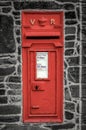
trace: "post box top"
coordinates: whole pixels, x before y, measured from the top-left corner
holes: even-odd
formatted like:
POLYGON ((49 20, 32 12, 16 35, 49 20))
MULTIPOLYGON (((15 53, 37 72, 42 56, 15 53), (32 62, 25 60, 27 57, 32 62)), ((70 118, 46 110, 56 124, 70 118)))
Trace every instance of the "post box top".
POLYGON ((26 11, 25 13, 25 10, 22 14, 22 27, 27 28, 29 28, 29 30, 40 30, 40 28, 42 32, 43 31, 47 30, 48 31, 54 29, 52 30, 57 30, 57 28, 62 28, 63 24, 63 12, 45 12, 47 11, 41 12, 30 12, 26 11))
POLYGON ((34 12, 32 12, 26 11, 22 12, 22 36, 23 38, 22 47, 31 47, 32 44, 36 44, 37 41, 38 44, 42 43, 43 40, 44 44, 47 43, 48 43, 48 41, 52 43, 56 47, 62 47, 63 45, 63 12, 50 12, 46 11, 42 12, 36 12, 38 11, 34 12))

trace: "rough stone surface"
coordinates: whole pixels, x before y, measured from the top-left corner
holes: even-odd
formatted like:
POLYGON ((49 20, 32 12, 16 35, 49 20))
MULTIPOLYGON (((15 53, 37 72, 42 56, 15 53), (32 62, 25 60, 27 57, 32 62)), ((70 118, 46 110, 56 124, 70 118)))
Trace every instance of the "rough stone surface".
POLYGON ((69 90, 68 88, 65 88, 65 99, 70 101, 71 99, 70 95, 69 90))
POLYGON ((86 98, 86 84, 82 84, 82 97, 85 98, 86 98))
POLYGON ((65 42, 65 48, 73 48, 74 46, 74 41, 69 42, 71 41, 67 42, 65 42))
POLYGON ((85 65, 86 63, 86 55, 82 56, 82 64, 85 65))
POLYGON ((5 95, 5 89, 0 89, 0 95, 5 95))
POLYGON ((79 98, 79 85, 71 85, 70 88, 71 96, 74 98, 79 98))
POLYGON ((86 83, 86 79, 85 81, 86 77, 86 74, 82 74, 82 83, 86 83))
POLYGON ((81 112, 80 111, 79 102, 77 105, 77 113, 81 112))
POLYGON ((0 124, 2 122, 6 123, 10 123, 14 122, 14 123, 19 121, 20 117, 18 116, 0 116, 0 124))
POLYGON ((21 84, 17 83, 8 83, 6 84, 9 89, 21 89, 21 84))
POLYGON ((86 114, 86 99, 83 99, 82 102, 82 113, 85 114, 86 114))
POLYGON ((21 96, 16 95, 18 96, 11 96, 13 95, 9 96, 9 100, 8 98, 9 104, 21 103, 21 96))
POLYGON ((4 76, 0 76, 0 82, 3 82, 5 77, 4 76))
POLYGON ((85 130, 86 129, 86 125, 82 125, 81 128, 81 130, 85 130))
POLYGON ((10 82, 16 83, 20 83, 21 81, 21 77, 17 76, 11 76, 9 77, 8 77, 7 81, 10 82))
POLYGON ((15 114, 20 114, 21 111, 20 106, 14 105, 9 105, 3 106, 5 105, 1 106, 0 107, 0 115, 4 115, 15 114))
POLYGON ((75 11, 70 11, 72 12, 66 12, 65 15, 66 20, 67 19, 72 19, 70 18, 74 19, 76 18, 76 16, 75 11))
POLYGON ((17 37, 17 42, 20 43, 20 37, 17 37))
POLYGON ((16 60, 17 59, 8 57, 6 58, 0 59, 0 65, 6 64, 10 65, 11 64, 16 64, 16 60))
POLYGON ((83 50, 82 54, 85 55, 86 55, 86 47, 83 46, 83 50))
POLYGON ((21 90, 19 89, 11 89, 13 90, 8 90, 7 94, 10 95, 21 95, 21 90))
POLYGON ((71 20, 73 19, 69 20, 66 20, 65 24, 68 25, 76 25, 77 24, 77 20, 71 20))
POLYGON ((82 114, 82 123, 85 124, 86 124, 86 115, 84 114, 82 114))
POLYGON ((74 128, 75 124, 73 123, 66 123, 61 125, 59 124, 54 124, 53 126, 53 124, 49 126, 48 124, 47 127, 51 128, 53 130, 58 130, 62 129, 60 130, 66 129, 64 130, 74 128))
POLYGON ((7 97, 5 95, 4 97, 0 97, 0 104, 6 104, 7 102, 7 97))
POLYGON ((66 58, 67 62, 69 65, 70 66, 78 66, 79 64, 79 57, 68 57, 70 58, 66 58))
POLYGON ((86 23, 86 10, 85 12, 86 6, 86 1, 82 0, 82 14, 83 12, 82 19, 82 79, 81 77, 82 81, 82 114, 81 118, 82 124, 81 130, 82 130, 86 129, 86 80, 85 82, 86 78, 86 25, 85 27, 86 23))
POLYGON ((75 83, 79 83, 79 68, 77 67, 70 67, 68 70, 68 76, 70 81, 75 83))
POLYGON ((63 8, 66 10, 74 10, 74 8, 75 8, 73 4, 67 3, 63 5, 63 8))
POLYGON ((74 54, 74 49, 66 49, 65 51, 65 55, 68 56, 70 56, 74 54))
POLYGON ((33 2, 14 2, 14 7, 16 10, 29 9, 27 8, 34 9, 59 9, 62 7, 58 4, 54 4, 56 3, 52 1, 48 2, 46 1, 38 2, 34 1, 36 2, 31 1, 33 2))
POLYGON ((0 88, 4 88, 6 86, 2 83, 0 83, 0 88))
POLYGON ((15 70, 15 67, 14 66, 12 67, 0 68, 0 76, 4 76, 12 74, 15 70))
POLYGON ((2 8, 2 11, 5 13, 9 13, 11 10, 11 8, 9 7, 5 8, 2 8))
POLYGON ((12 126, 8 125, 2 128, 4 129, 1 130, 52 130, 49 128, 37 126, 31 126, 26 124, 24 125, 10 125, 12 126))
POLYGON ((69 35, 65 37, 65 40, 69 41, 70 40, 75 40, 75 35, 69 35))
POLYGON ((73 113, 66 111, 65 113, 66 119, 70 120, 73 119, 74 115, 73 113))
POLYGON ((65 102, 65 109, 69 110, 74 112, 75 110, 75 104, 70 102, 65 102))
POLYGON ((11 2, 8 2, 4 1, 6 2, 2 1, 0 2, 0 6, 11 6, 11 2))
POLYGON ((74 27, 66 27, 65 30, 65 34, 75 34, 76 32, 76 28, 74 27))
POLYGON ((11 53, 15 52, 15 45, 16 47, 15 42, 13 35, 13 18, 10 16, 4 15, 0 15, 0 53, 11 53))

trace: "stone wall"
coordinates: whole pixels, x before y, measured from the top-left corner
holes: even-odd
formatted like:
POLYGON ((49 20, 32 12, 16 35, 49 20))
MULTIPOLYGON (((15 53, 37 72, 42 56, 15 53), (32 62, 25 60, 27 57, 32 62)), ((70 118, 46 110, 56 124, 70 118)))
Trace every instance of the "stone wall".
POLYGON ((85 13, 86 3, 82 2, 82 4, 77 0, 4 0, 0 1, 0 129, 3 130, 15 130, 19 129, 19 130, 40 129, 65 130, 79 130, 81 129, 81 125, 83 122, 82 129, 83 130, 86 128, 85 121, 86 116, 85 112, 86 104, 85 87, 86 83, 85 79, 86 71, 85 63, 86 65, 85 57, 86 53, 85 48, 86 47, 85 42, 86 41, 85 34, 86 36, 85 29, 85 22, 86 20, 85 15, 84 15, 83 19, 82 16, 80 10, 83 13, 85 13), (40 123, 36 124, 38 123, 31 124, 33 123, 24 124, 22 120, 22 108, 23 110, 22 101, 22 75, 21 71, 22 67, 22 59, 21 50, 22 50, 21 46, 22 42, 21 35, 21 14, 23 10, 28 10, 32 9, 31 10, 35 9, 40 11, 41 10, 50 10, 63 11, 64 13, 64 67, 64 119, 63 123, 40 123), (81 26, 82 28, 83 35, 82 36, 81 30, 81 26), (82 55, 82 47, 83 49, 83 58, 82 55), (82 106, 81 105, 81 99, 83 99, 82 102, 82 106), (83 11, 81 5, 83 5, 83 11), (81 95, 81 91, 82 93, 84 95, 81 95), (81 72, 82 74, 82 79, 81 76, 81 72), (81 80, 82 82, 82 87, 81 84, 81 80), (81 18, 83 21, 82 23, 81 18), (83 47, 82 45, 83 42, 83 47), (83 68, 82 66, 83 63, 83 68), (82 121, 81 119, 82 116, 82 121))
POLYGON ((81 75, 82 79, 81 77, 82 84, 81 89, 82 87, 82 130, 85 130, 86 128, 86 80, 85 82, 86 78, 85 80, 86 76, 86 44, 85 46, 86 42, 86 2, 83 0, 82 1, 82 40, 81 38, 82 42, 82 51, 83 49, 82 54, 82 62, 81 60, 82 64, 82 77, 81 75))

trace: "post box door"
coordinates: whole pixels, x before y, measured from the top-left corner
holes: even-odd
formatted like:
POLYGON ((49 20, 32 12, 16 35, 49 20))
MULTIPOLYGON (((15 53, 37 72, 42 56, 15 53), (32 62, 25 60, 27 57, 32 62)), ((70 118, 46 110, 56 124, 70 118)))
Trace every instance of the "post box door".
POLYGON ((55 100, 56 94, 55 72, 55 52, 46 52, 40 51, 42 52, 30 52, 31 60, 31 89, 30 88, 31 92, 31 101, 30 106, 31 104, 30 110, 31 114, 55 114, 56 112, 55 100))

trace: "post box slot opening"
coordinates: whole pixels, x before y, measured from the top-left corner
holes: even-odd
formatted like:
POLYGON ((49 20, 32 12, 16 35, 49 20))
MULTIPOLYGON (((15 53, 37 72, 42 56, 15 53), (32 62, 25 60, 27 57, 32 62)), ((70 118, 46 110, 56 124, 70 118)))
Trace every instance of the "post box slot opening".
POLYGON ((61 37, 59 36, 26 36, 26 39, 34 39, 32 40, 37 39, 59 39, 61 37))

